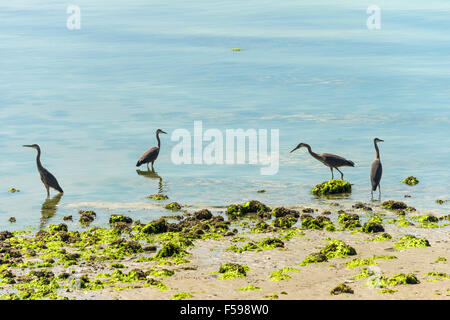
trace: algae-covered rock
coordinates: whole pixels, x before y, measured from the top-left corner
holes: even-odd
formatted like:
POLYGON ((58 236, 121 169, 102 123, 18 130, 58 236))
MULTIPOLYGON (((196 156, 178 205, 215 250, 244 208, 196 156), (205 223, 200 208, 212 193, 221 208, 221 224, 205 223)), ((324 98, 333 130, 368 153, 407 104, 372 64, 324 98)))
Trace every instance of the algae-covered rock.
POLYGON ((379 223, 375 222, 370 222, 365 223, 363 227, 363 231, 366 233, 373 233, 384 232, 385 230, 383 226, 379 223))
POLYGON ((327 257, 325 254, 321 253, 312 253, 305 258, 300 265, 304 266, 310 264, 319 263, 328 261, 327 257))
POLYGON ((381 205, 382 208, 392 210, 404 210, 408 208, 408 206, 403 202, 391 200, 387 200, 389 201, 384 201, 381 205))
POLYGON ((336 257, 346 257, 350 255, 356 255, 356 250, 352 247, 339 240, 332 240, 319 251, 323 254, 329 259, 336 257))
POLYGON ((110 216, 109 223, 112 224, 121 222, 129 224, 133 222, 132 218, 122 215, 117 214, 113 214, 110 216))
POLYGON ((345 229, 351 229, 360 228, 361 226, 359 219, 359 217, 357 214, 347 213, 341 210, 338 215, 337 222, 345 229))
POLYGON ((175 202, 173 202, 171 203, 166 205, 165 208, 169 210, 176 211, 182 210, 181 209, 182 206, 179 203, 175 202))
POLYGON ((245 277, 246 273, 249 269, 248 267, 235 263, 226 263, 222 265, 221 265, 219 270, 219 274, 220 273, 224 274, 218 279, 228 280, 226 279, 231 279, 239 277, 245 277))
POLYGON ((19 192, 21 191, 17 189, 13 187, 14 188, 10 188, 8 191, 8 192, 13 193, 19 192))
POLYGON ((315 186, 311 191, 312 194, 319 196, 338 194, 349 193, 351 192, 351 185, 349 182, 342 180, 329 180, 331 181, 326 181, 322 183, 315 186))
POLYGON ((51 232, 55 232, 66 231, 67 233, 68 229, 68 228, 66 224, 63 223, 58 225, 50 224, 48 227, 50 231, 51 232))
POLYGON ((286 229, 290 228, 296 223, 298 219, 290 216, 283 216, 285 217, 280 217, 275 219, 273 223, 274 227, 279 228, 286 229))
POLYGON ((256 200, 253 200, 246 202, 243 204, 234 204, 227 207, 227 215, 228 215, 233 218, 246 216, 246 214, 262 212, 270 212, 270 208, 265 205, 262 203, 256 200))
POLYGON ((280 217, 288 216, 299 217, 299 212, 296 210, 290 209, 283 207, 278 207, 274 209, 273 208, 271 215, 277 218, 280 217))
POLYGON ((148 198, 156 200, 165 200, 169 198, 167 195, 161 194, 151 194, 153 195, 149 195, 148 198))
POLYGON ((410 176, 408 177, 401 181, 401 182, 411 186, 416 185, 420 182, 419 181, 416 177, 412 176, 410 176))
POLYGON ((90 210, 87 211, 83 210, 79 210, 79 214, 82 216, 79 218, 79 222, 86 225, 87 224, 89 224, 96 219, 96 214, 94 211, 90 210))
POLYGON ((336 295, 344 293, 354 294, 354 290, 350 288, 347 284, 343 283, 341 283, 330 291, 330 295, 336 295))
POLYGON ((142 228, 140 232, 148 234, 155 234, 167 232, 168 229, 166 220, 164 219, 159 219, 149 223, 143 227, 142 228))
POLYGON ((428 240, 424 238, 418 238, 413 235, 406 235, 401 237, 397 240, 399 241, 393 244, 394 248, 401 249, 418 248, 422 248, 431 246, 428 240))
POLYGON ((157 253, 155 256, 156 259, 161 258, 174 257, 178 257, 183 256, 188 254, 178 245, 171 243, 167 243, 169 244, 164 245, 157 253))
POLYGON ((198 220, 207 220, 211 219, 213 215, 212 214, 208 209, 201 209, 203 210, 196 211, 194 214, 194 218, 198 220))

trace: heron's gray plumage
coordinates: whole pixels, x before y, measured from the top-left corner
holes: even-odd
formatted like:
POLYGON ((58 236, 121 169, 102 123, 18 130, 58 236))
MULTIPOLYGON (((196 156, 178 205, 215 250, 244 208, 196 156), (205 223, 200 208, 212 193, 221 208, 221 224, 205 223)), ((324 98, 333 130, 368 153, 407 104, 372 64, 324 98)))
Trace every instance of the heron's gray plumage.
POLYGON ((158 145, 155 147, 150 148, 150 149, 145 152, 144 153, 137 162, 136 165, 138 167, 142 165, 142 164, 146 164, 151 163, 152 165, 152 170, 153 168, 153 164, 154 162, 157 158, 159 154, 160 148, 160 141, 159 134, 161 133, 165 134, 167 133, 159 129, 157 129, 156 134, 157 142, 158 140, 158 145))
POLYGON ((311 155, 312 156, 319 161, 330 168, 332 176, 332 179, 334 179, 333 169, 334 169, 338 170, 341 174, 341 179, 343 179, 343 173, 337 168, 344 166, 349 166, 354 167, 354 162, 337 155, 328 153, 317 154, 313 152, 311 148, 308 144, 304 143, 299 143, 297 147, 290 151, 292 152, 302 147, 306 147, 311 155))
POLYGON ((24 145, 24 147, 29 147, 33 148, 37 150, 37 156, 36 161, 38 170, 40 174, 41 180, 45 187, 47 191, 47 195, 49 198, 50 194, 49 189, 50 187, 62 193, 64 192, 54 175, 49 172, 48 170, 43 167, 40 160, 41 152, 39 145, 35 144, 31 145, 24 145))
POLYGON ((379 149, 377 143, 379 142, 383 142, 383 140, 376 138, 374 140, 374 146, 376 151, 376 155, 374 161, 372 162, 370 176, 371 183, 372 189, 371 193, 373 198, 373 192, 374 190, 375 192, 378 187, 380 196, 381 197, 380 183, 382 175, 382 165, 380 159, 379 149))

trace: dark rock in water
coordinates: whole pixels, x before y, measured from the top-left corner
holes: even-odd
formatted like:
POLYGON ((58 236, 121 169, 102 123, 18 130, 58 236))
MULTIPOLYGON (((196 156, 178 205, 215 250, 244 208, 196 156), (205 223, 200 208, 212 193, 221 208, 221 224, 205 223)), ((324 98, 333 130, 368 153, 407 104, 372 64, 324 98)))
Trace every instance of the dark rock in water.
POLYGON ((86 225, 91 223, 91 222, 95 220, 96 216, 96 214, 94 211, 90 210, 87 211, 83 210, 79 210, 79 214, 82 216, 79 218, 79 222, 86 225))
POLYGON ((121 222, 122 223, 130 224, 133 222, 132 218, 131 218, 127 216, 115 214, 112 214, 109 219, 109 223, 112 224, 121 222))
POLYGON ((301 212, 306 213, 314 213, 315 210, 312 208, 305 208, 301 210, 303 211, 301 212))
POLYGON ((68 215, 70 216, 65 216, 63 217, 63 221, 72 221, 73 219, 72 215, 68 215))
POLYGON ((299 212, 296 210, 290 209, 283 207, 278 207, 274 209, 273 210, 271 214, 277 218, 279 217, 290 216, 297 218, 299 217, 299 212))
POLYGON ((194 213, 194 218, 198 220, 207 220, 211 219, 213 215, 212 214, 208 209, 203 209, 194 213))
POLYGON ((11 217, 7 220, 11 223, 15 223, 16 222, 16 218, 15 217, 11 217))
POLYGON ((408 206, 404 203, 399 201, 389 200, 388 201, 384 201, 381 205, 381 207, 385 209, 396 210, 403 210, 408 208, 408 206))

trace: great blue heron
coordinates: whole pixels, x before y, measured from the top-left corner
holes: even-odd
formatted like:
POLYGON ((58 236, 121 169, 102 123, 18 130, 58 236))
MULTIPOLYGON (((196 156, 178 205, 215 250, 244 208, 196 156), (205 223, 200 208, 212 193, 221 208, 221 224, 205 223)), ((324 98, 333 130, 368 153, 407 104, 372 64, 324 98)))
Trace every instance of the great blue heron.
POLYGON ((377 188, 378 186, 379 192, 379 196, 381 200, 381 193, 380 182, 382 175, 382 165, 380 159, 379 149, 377 143, 379 142, 383 142, 385 141, 378 138, 374 138, 374 146, 376 151, 376 155, 374 160, 372 163, 371 168, 370 177, 372 188, 371 192, 372 198, 373 200, 373 193, 377 188))
POLYGON ((160 150, 160 142, 159 133, 168 134, 160 129, 157 129, 156 133, 156 137, 158 142, 157 146, 150 149, 145 152, 138 161, 136 165, 138 167, 145 163, 147 164, 147 168, 149 169, 148 167, 148 163, 151 163, 152 167, 153 172, 154 171, 154 167, 153 166, 154 162, 157 158, 160 150))
POLYGON ((337 167, 348 166, 354 167, 354 163, 351 161, 337 155, 327 153, 317 154, 312 151, 310 145, 309 145, 305 143, 300 143, 294 149, 290 151, 291 153, 296 150, 302 147, 306 147, 311 155, 312 156, 330 168, 332 176, 332 181, 334 178, 333 169, 334 169, 338 170, 341 174, 341 178, 343 181, 343 173, 337 167))
POLYGON ((41 179, 47 191, 47 197, 50 197, 49 187, 50 189, 50 187, 62 193, 64 192, 60 186, 56 178, 47 170, 43 167, 40 160, 41 152, 39 145, 35 144, 31 145, 23 145, 23 147, 28 147, 33 148, 37 150, 37 157, 36 159, 38 171, 39 171, 41 179))

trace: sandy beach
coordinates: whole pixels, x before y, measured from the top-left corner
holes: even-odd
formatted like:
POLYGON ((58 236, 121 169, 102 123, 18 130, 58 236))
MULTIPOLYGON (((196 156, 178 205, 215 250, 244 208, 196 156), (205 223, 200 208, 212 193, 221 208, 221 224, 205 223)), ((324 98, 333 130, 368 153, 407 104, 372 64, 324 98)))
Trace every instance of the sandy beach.
POLYGON ((199 299, 400 299, 450 299, 450 278, 448 274, 449 244, 448 216, 436 217, 439 222, 434 225, 418 223, 418 218, 425 215, 416 212, 408 213, 382 209, 379 204, 367 204, 372 210, 330 206, 330 210, 300 207, 286 209, 286 216, 298 221, 291 226, 276 227, 274 212, 285 212, 272 208, 265 214, 249 214, 237 219, 220 210, 213 213, 206 209, 195 212, 183 211, 174 212, 172 219, 158 219, 155 223, 166 224, 169 228, 143 235, 155 221, 112 224, 110 229, 94 228, 79 232, 73 232, 58 225, 49 226, 49 232, 40 231, 33 239, 30 234, 20 233, 1 238, 0 270, 0 297, 4 299, 28 298, 47 299, 136 299, 140 300, 199 299), (301 265, 308 256, 323 249, 328 243, 339 241, 354 249, 355 253, 344 257, 334 257, 322 262, 301 265), (382 217, 384 232, 366 233, 359 227, 347 229, 341 226, 337 219, 343 213, 359 217, 362 227, 370 217, 382 217), (305 228, 302 221, 328 216, 331 225, 335 226, 335 231, 305 228), (412 235, 417 239, 426 239, 428 246, 422 247, 401 248, 397 245, 405 235, 412 235), (227 262, 245 268, 243 273, 221 279, 226 273, 218 272, 227 262), (171 243, 183 253, 170 253, 164 257, 156 258, 171 243), (344 283, 351 292, 331 294, 331 289, 344 283), (414 281, 392 282, 399 274, 412 275, 414 281), (382 241, 369 241, 387 233, 393 238, 382 241), (262 232, 256 228, 263 221, 269 232, 262 232), (414 226, 400 227, 399 222, 414 221, 414 226), (275 247, 265 245, 267 239, 277 239, 275 247), (38 249, 39 244, 38 237, 44 237, 46 245, 38 249), (368 271, 365 277, 354 279, 364 270, 368 271), (97 239, 90 238, 91 246, 85 242, 94 232, 97 239), (100 230, 105 233, 105 241, 100 240, 100 230), (30 253, 33 242, 34 252, 30 253), (238 251, 247 246, 248 250, 238 251), (348 265, 352 260, 356 264, 348 265))

